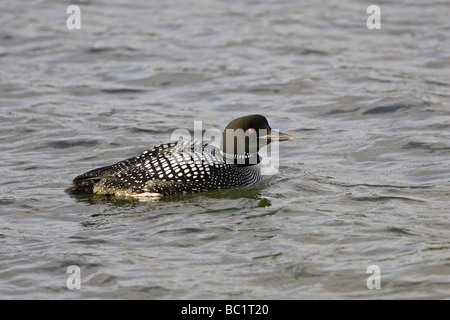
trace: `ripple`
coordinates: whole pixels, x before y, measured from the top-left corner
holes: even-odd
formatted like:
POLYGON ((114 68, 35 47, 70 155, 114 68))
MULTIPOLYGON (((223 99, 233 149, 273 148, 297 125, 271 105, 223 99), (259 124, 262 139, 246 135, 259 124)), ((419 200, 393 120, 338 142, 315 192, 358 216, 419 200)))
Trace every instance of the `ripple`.
POLYGON ((0 30, 2 67, 0 71, 1 139, 0 212, 0 297, 6 299, 292 299, 423 299, 448 297, 448 213, 449 177, 448 108, 449 66, 446 3, 437 1, 405 5, 391 1, 382 4, 394 19, 381 32, 367 29, 359 1, 326 1, 332 11, 312 3, 299 5, 297 1, 235 1, 232 6, 195 0, 164 2, 137 0, 128 4, 118 1, 79 3, 83 14, 82 30, 69 31, 50 3, 32 0, 29 6, 11 0, 1 13, 6 30, 0 30), (292 142, 280 145, 280 171, 266 181, 248 188, 163 197, 155 201, 96 196, 68 196, 63 192, 73 177, 89 168, 118 161, 160 143, 168 142, 173 128, 193 128, 193 120, 201 120, 211 127, 222 128, 233 118, 249 113, 265 113, 272 126, 297 136, 292 142), (382 290, 368 290, 365 284, 367 266, 379 264, 382 274, 382 290), (81 267, 82 289, 75 291, 66 289, 68 264, 81 267))
POLYGON ((101 143, 97 140, 58 140, 56 141, 52 141, 47 143, 47 146, 53 148, 58 149, 62 149, 78 147, 92 147, 101 143))
POLYGON ((127 81, 128 84, 131 84, 148 87, 154 87, 165 88, 182 86, 197 83, 203 82, 207 79, 204 75, 195 73, 184 72, 182 73, 162 73, 156 74, 150 77, 127 81))
POLYGON ((396 104, 393 105, 376 107, 368 110, 362 113, 363 115, 370 114, 380 114, 391 113, 395 112, 399 110, 405 109, 409 109, 413 107, 412 105, 396 104))

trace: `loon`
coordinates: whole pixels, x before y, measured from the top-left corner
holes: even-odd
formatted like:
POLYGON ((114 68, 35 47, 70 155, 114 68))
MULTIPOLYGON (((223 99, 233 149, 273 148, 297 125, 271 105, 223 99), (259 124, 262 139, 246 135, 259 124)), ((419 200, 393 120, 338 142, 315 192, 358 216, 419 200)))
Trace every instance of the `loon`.
POLYGON ((249 186, 261 180, 262 176, 260 165, 262 158, 258 153, 259 149, 273 141, 286 141, 295 138, 290 135, 272 130, 266 118, 262 115, 254 114, 235 119, 230 122, 222 133, 221 147, 219 148, 209 142, 180 140, 176 142, 158 145, 134 157, 106 166, 89 171, 74 178, 72 184, 65 192, 73 194, 95 194, 121 196, 161 196, 182 193, 191 193, 219 189, 249 186))

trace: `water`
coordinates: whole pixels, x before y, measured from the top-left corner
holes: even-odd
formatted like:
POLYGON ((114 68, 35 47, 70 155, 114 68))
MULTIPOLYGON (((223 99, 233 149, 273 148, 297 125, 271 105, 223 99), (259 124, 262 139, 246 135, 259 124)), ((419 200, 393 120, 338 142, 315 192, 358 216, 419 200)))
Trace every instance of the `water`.
POLYGON ((450 239, 449 235, 450 181, 450 97, 449 4, 444 1, 377 2, 381 9, 381 30, 368 30, 366 25, 368 1, 325 1, 318 3, 288 0, 272 2, 240 1, 198 1, 130 2, 118 1, 81 2, 81 30, 67 30, 67 4, 56 1, 1 2, 0 33, 0 162, 0 299, 136 298, 141 299, 353 299, 448 298, 450 294, 450 239), (250 188, 163 198, 159 202, 107 201, 86 197, 72 198, 63 191, 79 173, 133 156, 157 144, 168 142, 174 128, 193 129, 194 121, 203 121, 203 128, 223 128, 232 118, 253 113, 265 114, 272 126, 297 137, 280 145, 280 173, 250 188), (81 289, 69 290, 66 285, 69 265, 79 265, 81 272, 81 289), (380 268, 381 290, 369 290, 366 285, 371 264, 380 268))

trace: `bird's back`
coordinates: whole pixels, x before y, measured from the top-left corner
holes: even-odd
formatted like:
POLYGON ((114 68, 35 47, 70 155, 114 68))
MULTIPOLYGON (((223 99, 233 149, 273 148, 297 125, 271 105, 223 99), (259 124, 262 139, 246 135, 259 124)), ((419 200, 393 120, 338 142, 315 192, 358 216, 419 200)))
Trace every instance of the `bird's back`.
POLYGON ((202 142, 179 141, 171 143, 159 145, 152 148, 135 157, 124 160, 112 165, 95 169, 76 177, 73 181, 72 186, 66 191, 76 194, 108 194, 130 196, 166 195, 180 193, 187 193, 243 186, 249 185, 261 179, 261 175, 258 166, 242 166, 227 162, 218 148, 210 144, 202 142))

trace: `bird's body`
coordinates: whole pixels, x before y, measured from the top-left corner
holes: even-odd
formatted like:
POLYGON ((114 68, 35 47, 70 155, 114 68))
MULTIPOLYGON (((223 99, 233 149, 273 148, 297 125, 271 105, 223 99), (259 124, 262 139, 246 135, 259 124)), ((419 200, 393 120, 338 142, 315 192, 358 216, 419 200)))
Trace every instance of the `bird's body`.
MULTIPOLYGON (((209 143, 180 140, 180 141, 156 146, 135 157, 130 158, 111 165, 92 170, 76 177, 73 181, 72 185, 67 191, 74 194, 103 194, 121 196, 159 196, 180 193, 189 193, 228 188, 248 186, 262 179, 260 164, 261 159, 257 153, 259 149, 259 143, 254 152, 250 152, 250 148, 247 143, 243 152, 225 152, 225 147, 219 148, 209 143)), ((271 129, 263 116, 254 115, 235 119, 234 121, 251 117, 267 124, 266 131, 271 129)), ((246 132, 261 128, 255 128, 254 121, 250 121, 250 127, 242 126, 242 122, 238 122, 238 126, 246 132)), ((292 136, 285 135, 285 140, 290 140, 292 136)), ((234 126, 231 121, 227 128, 234 126)), ((260 139, 268 137, 256 137, 260 139)))

